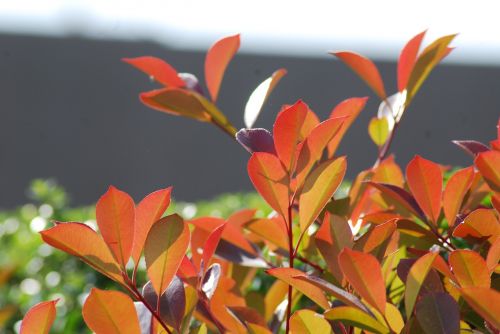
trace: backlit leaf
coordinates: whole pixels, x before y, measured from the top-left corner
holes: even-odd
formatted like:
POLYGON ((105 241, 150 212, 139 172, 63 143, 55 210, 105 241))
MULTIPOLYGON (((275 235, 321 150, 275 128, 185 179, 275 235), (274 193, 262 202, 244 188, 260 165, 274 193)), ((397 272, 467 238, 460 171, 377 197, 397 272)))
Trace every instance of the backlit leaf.
POLYGON ((212 101, 216 102, 221 82, 228 65, 231 60, 240 47, 240 35, 238 34, 233 36, 229 36, 221 39, 214 43, 208 51, 205 60, 205 76, 206 82, 212 101))
POLYGON ((488 269, 492 272, 496 269, 499 264, 500 258, 500 238, 497 238, 495 242, 491 245, 487 255, 486 261, 488 269))
POLYGON ((376 188, 389 197, 394 200, 408 210, 418 217, 423 220, 424 214, 413 196, 404 189, 400 187, 391 184, 383 183, 369 182, 365 182, 368 184, 376 188))
POLYGON ((494 210, 482 208, 478 208, 470 213, 453 231, 453 237, 470 238, 475 238, 480 239, 487 238, 490 243, 493 243, 500 235, 500 224, 495 215, 494 210))
POLYGON ((127 63, 135 67, 148 75, 153 79, 163 85, 170 87, 184 87, 185 85, 184 81, 179 77, 177 72, 171 65, 160 59, 155 57, 149 56, 142 56, 144 57, 130 58, 123 58, 122 60, 127 63))
POLYGON ((460 327, 460 318, 459 307, 456 301, 449 294, 442 292, 426 294, 416 305, 416 316, 421 326, 426 333, 445 334, 455 334, 459 333, 460 327))
POLYGON ((55 226, 47 230, 40 232, 43 240, 48 244, 67 253, 80 258, 83 261, 99 272, 118 282, 124 282, 120 271, 119 264, 117 263, 103 239, 91 228, 85 224, 77 223, 60 223, 55 226))
POLYGON ((406 172, 408 185, 416 201, 430 220, 436 225, 441 208, 442 184, 442 172, 440 166, 417 155, 410 162, 407 167, 406 172))
POLYGON ((30 308, 24 317, 22 321, 20 330, 20 334, 48 334, 56 316, 56 304, 58 300, 51 301, 41 302, 30 308))
POLYGON ((286 298, 288 290, 288 284, 281 280, 275 280, 275 281, 266 292, 267 292, 264 298, 265 310, 265 317, 266 321, 270 321, 273 315, 279 304, 286 298))
POLYGON ((477 287, 469 287, 465 288, 458 288, 462 296, 471 307, 481 316, 487 321, 497 328, 500 328, 500 292, 496 290, 491 288, 477 287))
POLYGON ((287 232, 286 233, 285 223, 281 217, 275 217, 277 218, 265 219, 257 219, 249 223, 245 226, 247 229, 279 247, 286 250, 288 249, 287 232))
POLYGON ((462 287, 490 287, 491 283, 490 274, 489 270, 485 261, 479 254, 471 250, 454 250, 449 257, 449 262, 455 276, 462 287))
POLYGON ((285 69, 279 69, 273 73, 271 77, 268 78, 259 85, 252 93, 249 98, 245 107, 244 118, 244 122, 247 128, 252 128, 259 115, 264 104, 278 83, 281 79, 287 72, 285 69))
POLYGON ((295 278, 296 277, 306 275, 302 271, 292 268, 273 268, 266 271, 269 274, 287 283, 298 290, 324 309, 329 309, 329 304, 322 290, 314 285, 301 279, 295 278))
POLYGON ((389 134, 389 126, 388 122, 386 118, 379 118, 375 117, 370 120, 368 131, 370 137, 375 144, 380 147, 386 142, 389 134))
POLYGON ((409 78, 413 70, 417 57, 420 46, 425 35, 426 31, 424 31, 417 35, 410 40, 401 51, 398 62, 398 90, 401 92, 406 88, 409 78))
POLYGON ((380 254, 380 257, 376 255, 378 247, 391 238, 397 227, 397 219, 393 219, 381 224, 374 226, 360 238, 356 242, 354 249, 367 253, 371 253, 381 260, 385 253, 386 245, 382 250, 382 254, 380 254))
POLYGON ((88 327, 97 334, 141 334, 138 317, 132 299, 123 293, 116 291, 108 291, 92 288, 83 306, 82 313, 84 319, 88 327))
POLYGON ((268 153, 258 152, 253 154, 249 161, 247 167, 249 176, 256 189, 272 208, 278 212, 284 217, 287 217, 287 213, 289 204, 289 178, 280 161, 276 156, 268 153))
POLYGON ((462 169, 456 172, 452 175, 448 181, 443 194, 443 207, 444 213, 450 227, 455 224, 457 214, 459 213, 465 196, 472 184, 474 173, 473 167, 467 167, 469 168, 462 169))
POLYGON ((500 192, 500 151, 489 151, 478 154, 474 162, 486 182, 491 189, 496 192, 500 192))
POLYGON ((356 308, 349 306, 339 306, 341 307, 336 307, 325 312, 324 315, 326 319, 334 321, 339 321, 345 324, 349 325, 366 330, 373 333, 384 334, 390 333, 390 330, 386 326, 382 324, 373 317, 362 311, 356 308))
POLYGON ((405 324, 402 316, 400 312, 396 306, 390 303, 387 303, 386 306, 386 314, 385 314, 387 322, 390 328, 396 333, 401 333, 403 328, 405 324))
POLYGON ((471 140, 453 140, 452 142, 474 157, 476 157, 479 153, 488 151, 491 149, 484 144, 480 142, 471 140))
POLYGON ((386 300, 385 285, 380 264, 373 255, 351 250, 346 248, 339 254, 339 263, 342 271, 349 282, 359 294, 364 299, 384 315, 385 312, 386 300))
POLYGON ((239 130, 236 134, 235 138, 249 153, 260 152, 265 152, 276 155, 274 144, 273 136, 268 130, 260 128, 250 129, 244 129, 239 130))
POLYGON ((221 239, 222 233, 223 233, 226 226, 226 223, 224 223, 212 231, 205 242, 205 244, 203 248, 202 260, 205 267, 206 268, 209 264, 209 262, 216 250, 219 243, 221 239))
POLYGON ((302 232, 304 231, 313 223, 340 185, 346 172, 346 157, 339 157, 341 158, 327 160, 316 167, 308 176, 305 181, 299 200, 299 220, 302 232))
POLYGON ((176 273, 183 259, 189 245, 190 235, 189 229, 180 216, 176 215, 171 215, 161 219, 152 226, 146 240, 144 252, 148 276, 150 279, 157 295, 161 295, 168 286, 176 273))
POLYGON ((327 334, 329 333, 333 333, 330 325, 327 320, 324 319, 323 315, 318 314, 310 310, 300 310, 293 313, 290 319, 290 333, 295 334, 306 334, 323 333, 327 334))
POLYGON ((351 52, 334 52, 330 54, 335 56, 341 60, 353 70, 377 95, 381 100, 385 99, 386 95, 384 85, 381 77, 379 72, 377 68, 373 62, 367 58, 358 54, 351 52))
POLYGON ((134 244, 132 252, 132 257, 137 265, 138 263, 142 252, 147 235, 152 225, 158 220, 159 220, 167 208, 170 202, 170 198, 172 187, 159 190, 152 193, 147 196, 137 205, 135 215, 135 221, 134 244))
POLYGON ((219 263, 215 263, 209 267, 203 277, 201 287, 201 291, 205 294, 206 298, 211 299, 214 294, 221 276, 221 267, 219 263))
POLYGON ((438 254, 433 252, 429 252, 418 259, 411 267, 409 271, 408 275, 406 279, 405 300, 405 308, 407 316, 407 319, 409 319, 412 312, 418 296, 420 291, 427 276, 432 267, 434 261, 438 254))
POLYGON ((102 236, 115 258, 124 269, 131 255, 134 238, 135 212, 135 204, 132 198, 126 193, 110 186, 108 190, 99 200, 96 205, 96 221, 102 236))

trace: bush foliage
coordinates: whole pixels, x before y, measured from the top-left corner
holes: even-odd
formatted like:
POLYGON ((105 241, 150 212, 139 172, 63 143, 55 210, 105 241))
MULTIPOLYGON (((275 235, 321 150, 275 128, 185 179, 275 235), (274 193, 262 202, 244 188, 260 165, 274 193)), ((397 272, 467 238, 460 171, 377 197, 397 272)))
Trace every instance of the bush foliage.
MULTIPOLYGON (((164 214, 170 203, 171 187, 157 190, 136 203, 127 193, 111 186, 96 204, 96 230, 84 223, 60 222, 41 232, 42 239, 48 244, 79 259, 115 283, 116 289, 92 288, 82 307, 83 318, 90 329, 97 333, 280 333, 422 333, 497 332, 500 327, 500 294, 498 290, 500 247, 499 213, 500 209, 500 134, 487 145, 474 141, 455 142, 472 156, 471 166, 451 172, 450 177, 444 180, 447 167, 416 155, 403 170, 389 151, 401 120, 425 80, 437 64, 451 52, 452 35, 437 39, 420 51, 424 31, 409 41, 401 51, 397 71, 397 92, 389 97, 375 63, 353 52, 331 53, 352 69, 371 89, 381 101, 377 115, 370 120, 368 131, 378 151, 376 162, 356 177, 347 191, 340 190, 348 164, 348 157, 336 155, 336 150, 345 133, 365 106, 366 97, 349 98, 333 108, 329 118, 322 122, 303 100, 282 107, 271 131, 252 127, 266 99, 286 73, 284 69, 277 70, 252 93, 245 108, 245 128, 238 131, 217 106, 217 97, 226 68, 239 47, 239 35, 224 38, 215 43, 207 53, 205 64, 206 94, 195 75, 179 73, 167 63, 154 57, 127 58, 123 60, 154 78, 163 88, 140 94, 145 105, 160 111, 211 123, 242 145, 249 153, 248 174, 255 188, 272 210, 270 215, 257 218, 255 209, 247 208, 233 213, 225 219, 216 217, 184 218, 177 213, 164 214), (142 262, 146 267, 146 276, 137 275, 142 262)), ((46 333, 55 318, 57 299, 37 304, 26 314, 21 326, 21 333, 46 333)))

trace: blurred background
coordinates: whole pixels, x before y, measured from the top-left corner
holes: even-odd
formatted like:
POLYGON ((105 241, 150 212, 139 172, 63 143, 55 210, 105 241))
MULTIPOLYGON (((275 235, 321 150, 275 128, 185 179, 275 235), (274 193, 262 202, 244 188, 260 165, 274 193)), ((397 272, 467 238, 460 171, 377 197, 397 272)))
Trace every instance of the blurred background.
POLYGON ((396 61, 404 44, 417 33, 429 28, 425 43, 443 34, 460 33, 453 44, 457 49, 431 74, 404 117, 392 148, 397 160, 403 167, 416 153, 443 164, 470 165, 470 158, 450 142, 454 139, 475 139, 486 143, 495 137, 500 107, 500 26, 497 18, 500 7, 497 1, 476 1, 467 5, 454 1, 318 1, 276 1, 64 0, 0 0, 0 333, 14 333, 27 309, 40 300, 59 298, 58 317, 52 333, 88 333, 81 317, 80 307, 91 286, 108 287, 110 282, 78 261, 43 244, 37 232, 49 226, 51 221, 80 221, 95 226, 94 203, 110 184, 129 192, 137 200, 157 189, 173 184, 175 202, 169 210, 179 212, 186 218, 208 215, 225 217, 236 210, 247 207, 257 208, 259 216, 266 215, 270 210, 257 195, 245 192, 252 189, 246 173, 247 153, 239 145, 210 125, 149 110, 138 101, 138 93, 157 87, 146 76, 121 61, 123 57, 150 55, 165 59, 179 71, 195 73, 202 81, 205 52, 213 42, 224 36, 241 33, 242 47, 229 66, 218 98, 219 106, 236 126, 242 127, 244 106, 253 89, 279 67, 289 71, 268 100, 256 125, 270 129, 280 106, 302 99, 324 119, 341 100, 355 96, 370 96, 369 102, 346 136, 339 152, 348 155, 348 178, 373 164, 377 150, 367 135, 368 122, 377 112, 378 100, 355 74, 326 52, 334 50, 352 50, 372 58, 380 68, 389 95, 396 91, 396 61))

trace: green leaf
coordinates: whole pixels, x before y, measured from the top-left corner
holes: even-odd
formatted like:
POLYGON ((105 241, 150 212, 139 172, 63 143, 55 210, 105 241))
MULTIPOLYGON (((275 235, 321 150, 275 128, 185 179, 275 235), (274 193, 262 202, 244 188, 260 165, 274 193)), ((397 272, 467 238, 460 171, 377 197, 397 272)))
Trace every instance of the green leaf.
POLYGON ((324 313, 325 318, 329 320, 335 321, 339 321, 345 324, 366 330, 374 333, 381 334, 387 334, 391 331, 384 325, 379 322, 374 318, 366 313, 356 308, 349 306, 341 306, 329 310, 324 313))

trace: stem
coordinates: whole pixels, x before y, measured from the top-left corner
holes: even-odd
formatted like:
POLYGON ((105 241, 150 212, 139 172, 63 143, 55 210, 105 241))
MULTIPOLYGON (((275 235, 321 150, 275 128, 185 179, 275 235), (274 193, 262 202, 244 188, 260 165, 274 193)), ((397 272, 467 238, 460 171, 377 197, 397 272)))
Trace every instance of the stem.
POLYGON ((235 136, 236 132, 232 132, 227 129, 215 119, 213 118, 211 118, 211 123, 218 127, 221 130, 229 136, 234 140, 235 140, 235 136))
MULTIPOLYGON (((289 250, 289 268, 294 268, 294 258, 295 258, 293 242, 292 216, 292 204, 290 204, 288 208, 288 223, 289 229, 288 227, 289 250)), ((291 284, 288 287, 288 300, 286 316, 286 329, 285 333, 288 334, 290 330, 290 320, 292 308, 292 294, 293 290, 291 284)))
POLYGON ((387 155, 389 151, 389 149, 392 143, 395 136, 396 130, 398 129, 399 123, 400 122, 395 122, 394 126, 388 139, 379 152, 376 162, 375 162, 373 167, 377 167, 380 163, 387 155))

